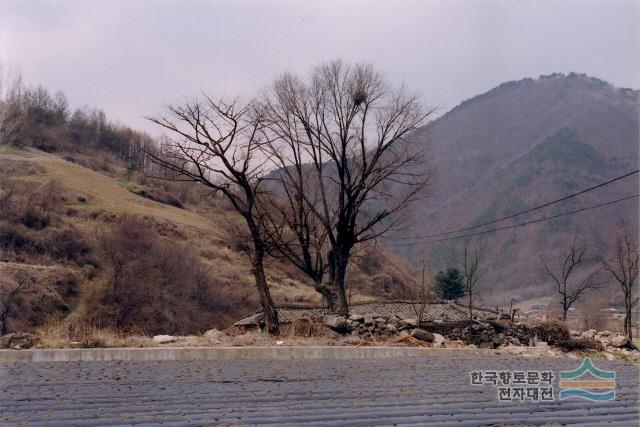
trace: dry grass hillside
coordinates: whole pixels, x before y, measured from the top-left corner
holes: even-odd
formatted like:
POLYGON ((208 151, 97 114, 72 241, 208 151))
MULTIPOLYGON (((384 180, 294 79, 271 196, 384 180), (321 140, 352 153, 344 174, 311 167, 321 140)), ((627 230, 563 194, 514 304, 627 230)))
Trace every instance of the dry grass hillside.
MULTIPOLYGON (((186 198, 171 194, 172 187, 161 188, 154 183, 132 177, 119 162, 103 158, 98 168, 91 153, 49 153, 31 148, 0 147, 0 284, 5 292, 25 283, 6 322, 9 330, 29 330, 60 321, 71 329, 86 325, 146 334, 165 333, 193 333, 212 328, 229 326, 233 320, 257 308, 247 256, 243 251, 242 224, 220 199, 203 194, 186 198)), ((352 300, 361 300, 373 297, 403 297, 407 291, 406 279, 386 263, 378 252, 362 250, 357 256, 350 272, 352 300)), ((267 265, 268 278, 276 304, 305 303, 320 304, 319 295, 304 282, 305 278, 291 266, 272 260, 267 265)))

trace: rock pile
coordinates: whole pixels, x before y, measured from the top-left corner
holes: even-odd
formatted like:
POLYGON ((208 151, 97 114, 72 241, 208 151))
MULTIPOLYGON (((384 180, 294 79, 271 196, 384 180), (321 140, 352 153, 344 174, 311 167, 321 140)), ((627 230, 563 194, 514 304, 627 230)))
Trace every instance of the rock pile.
POLYGON ((0 338, 0 348, 7 349, 14 349, 18 350, 31 348, 37 344, 40 338, 36 335, 28 333, 19 332, 17 333, 10 333, 1 337, 0 338))
POLYGON ((482 348, 495 348, 508 345, 515 346, 524 346, 535 345, 534 338, 529 327, 521 323, 510 324, 502 321, 492 321, 487 323, 475 323, 470 331, 468 324, 460 324, 444 333, 445 337, 452 340, 458 340, 472 344, 482 348))
POLYGON ((525 326, 520 324, 510 325, 500 322, 480 323, 474 326, 470 338, 468 325, 464 322, 453 323, 449 324, 425 323, 418 324, 417 319, 382 316, 374 313, 365 315, 353 314, 347 318, 336 315, 325 315, 324 324, 335 331, 344 334, 349 334, 363 338, 387 339, 401 335, 408 335, 419 340, 437 345, 443 345, 445 340, 472 343, 482 348, 493 348, 505 345, 529 345, 531 340, 531 333, 525 326))
POLYGON ((626 348, 636 350, 638 350, 634 343, 629 341, 626 336, 608 331, 597 331, 592 329, 582 332, 577 332, 575 331, 571 333, 572 337, 575 338, 585 340, 593 340, 602 344, 603 347, 626 348))
POLYGON ((401 319, 396 316, 389 317, 373 313, 364 315, 354 314, 347 318, 336 315, 326 315, 324 318, 325 325, 338 332, 343 334, 350 333, 351 335, 363 337, 387 338, 396 336, 402 331, 414 329, 417 325, 417 320, 413 319, 401 319))
POLYGON ((634 344, 630 342, 622 335, 606 331, 598 332, 594 330, 571 334, 564 324, 552 321, 533 324, 504 320, 491 320, 483 322, 476 322, 470 330, 467 322, 419 322, 415 319, 395 316, 384 316, 373 313, 364 315, 352 314, 347 318, 337 315, 325 315, 323 321, 326 326, 343 335, 349 334, 357 338, 381 340, 407 336, 437 346, 447 346, 454 343, 468 343, 480 348, 491 349, 506 346, 533 346, 537 347, 556 346, 566 350, 584 348, 599 349, 608 347, 635 349, 634 344))

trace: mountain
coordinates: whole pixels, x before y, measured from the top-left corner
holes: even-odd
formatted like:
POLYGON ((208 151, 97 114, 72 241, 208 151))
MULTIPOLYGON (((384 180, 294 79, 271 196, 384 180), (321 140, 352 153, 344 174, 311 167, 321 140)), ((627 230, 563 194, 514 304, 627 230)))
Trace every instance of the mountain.
MULTIPOLYGON (((638 91, 616 88, 606 82, 580 74, 555 74, 506 83, 466 101, 415 133, 412 139, 429 147, 433 165, 438 168, 438 179, 428 198, 414 205, 408 227, 385 241, 387 247, 417 265, 425 258, 429 267, 435 271, 450 266, 461 266, 462 239, 437 242, 435 238, 412 240, 408 238, 472 226, 521 211, 611 179, 638 168, 638 91)), ((617 228, 623 225, 636 235, 638 226, 638 200, 632 200, 520 228, 506 230, 475 237, 485 249, 486 260, 482 294, 487 301, 507 304, 512 297, 523 299, 550 295, 553 291, 540 269, 540 254, 553 263, 575 236, 584 239, 593 263, 607 255, 617 228)), ((467 231, 471 233, 543 217, 638 193, 638 177, 635 175, 571 200, 494 225, 467 231)))

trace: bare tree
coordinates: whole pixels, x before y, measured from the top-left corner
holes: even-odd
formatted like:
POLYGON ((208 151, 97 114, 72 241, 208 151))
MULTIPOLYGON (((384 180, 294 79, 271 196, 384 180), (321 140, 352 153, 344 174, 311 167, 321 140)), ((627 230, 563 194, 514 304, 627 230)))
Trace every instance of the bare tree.
POLYGON ((323 252, 327 239, 327 232, 314 212, 313 207, 319 203, 314 179, 310 173, 310 165, 306 164, 299 145, 293 143, 289 140, 284 140, 288 150, 278 150, 273 143, 264 144, 262 148, 274 164, 276 170, 270 174, 269 183, 273 191, 271 197, 262 197, 260 207, 261 211, 260 217, 269 242, 269 252, 273 257, 286 259, 306 274, 311 280, 315 289, 322 295, 324 300, 328 303, 333 300, 331 290, 323 281, 326 265, 323 252))
POLYGON ((464 258, 463 266, 464 268, 464 280, 463 284, 464 290, 468 297, 469 325, 469 332, 471 332, 473 321, 473 316, 474 298, 476 295, 478 288, 478 283, 484 273, 485 272, 480 270, 483 259, 483 250, 477 245, 472 251, 469 246, 469 242, 465 241, 463 250, 464 258))
POLYGON ((595 298, 590 298, 583 302, 578 309, 583 322, 583 326, 585 330, 593 329, 597 330, 601 330, 606 327, 606 321, 602 310, 608 306, 606 298, 600 295, 595 298))
POLYGON ((638 275, 639 260, 639 256, 637 244, 633 242, 627 230, 622 230, 617 233, 616 239, 615 256, 612 260, 603 261, 603 269, 611 273, 622 289, 624 296, 625 311, 624 326, 624 332, 628 339, 632 341, 632 309, 639 299, 635 294, 638 275))
POLYGON ((21 105, 22 81, 19 74, 10 70, 0 62, 0 145, 8 145, 13 143, 17 132, 25 115, 24 110, 21 105))
POLYGON ((359 243, 374 239, 398 225, 402 218, 399 213, 422 195, 434 176, 433 171, 425 167, 424 151, 409 139, 408 135, 423 124, 432 111, 425 111, 417 97, 407 94, 404 88, 394 89, 389 87, 381 75, 369 65, 347 66, 338 60, 317 67, 307 82, 287 73, 275 82, 262 105, 266 122, 265 133, 268 141, 265 148, 283 171, 282 177, 294 194, 293 200, 311 211, 324 230, 327 242, 323 258, 326 267, 321 290, 330 310, 344 315, 348 314, 348 303, 345 290, 345 276, 353 248, 359 243), (300 172, 313 181, 312 185, 301 185, 300 172))
POLYGON ((25 274, 19 274, 16 278, 16 284, 0 283, 0 335, 4 335, 8 333, 7 321, 9 317, 22 297, 25 291, 27 291, 32 282, 25 274))
POLYGON ((586 291, 590 289, 597 289, 601 285, 597 282, 598 276, 598 270, 589 273, 581 279, 574 281, 572 279, 576 274, 578 270, 585 266, 586 261, 584 257, 586 251, 586 247, 578 243, 577 239, 574 239, 568 250, 568 254, 564 257, 561 268, 554 273, 545 261, 541 255, 540 258, 546 272, 552 279, 561 298, 560 303, 562 310, 562 315, 561 320, 565 322, 570 307, 583 296, 586 291))
POLYGON ((436 298, 432 290, 432 284, 430 280, 431 275, 429 273, 425 262, 422 262, 421 279, 420 283, 415 285, 414 288, 411 304, 417 319, 417 324, 420 325, 423 321, 427 306, 431 302, 436 298))
POLYGON ((260 137, 263 121, 260 115, 254 114, 254 103, 228 102, 207 97, 203 100, 185 101, 183 105, 166 107, 165 115, 148 118, 169 133, 163 150, 149 150, 147 154, 154 162, 176 174, 175 179, 201 183, 216 192, 222 193, 244 220, 252 242, 251 261, 253 274, 263 312, 263 320, 269 333, 279 334, 278 316, 271 297, 264 270, 264 259, 267 252, 264 235, 258 216, 257 203, 262 194, 262 186, 266 172, 264 159, 259 157, 260 137))

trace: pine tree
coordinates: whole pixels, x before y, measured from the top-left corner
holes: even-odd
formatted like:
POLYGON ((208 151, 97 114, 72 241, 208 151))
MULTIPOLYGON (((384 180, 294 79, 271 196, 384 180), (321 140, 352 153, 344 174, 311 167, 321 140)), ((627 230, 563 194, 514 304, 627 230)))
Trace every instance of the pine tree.
POLYGON ((435 293, 441 298, 447 300, 455 300, 465 295, 463 283, 463 277, 460 271, 456 268, 447 268, 446 272, 440 271, 435 278, 435 293))

